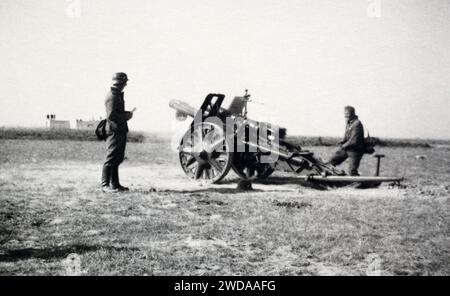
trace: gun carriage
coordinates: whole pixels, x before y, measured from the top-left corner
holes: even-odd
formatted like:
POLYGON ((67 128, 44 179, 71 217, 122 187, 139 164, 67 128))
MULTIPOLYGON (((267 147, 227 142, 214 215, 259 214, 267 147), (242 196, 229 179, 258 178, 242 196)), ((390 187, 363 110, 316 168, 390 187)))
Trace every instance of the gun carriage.
POLYGON ((243 97, 235 97, 228 109, 221 107, 225 96, 221 94, 208 94, 198 110, 181 101, 173 100, 168 105, 175 109, 177 118, 183 120, 189 117, 193 118, 190 126, 182 138, 178 147, 180 164, 185 174, 194 179, 218 183, 228 174, 231 168, 240 178, 249 180, 262 179, 269 177, 276 170, 289 171, 295 173, 299 180, 308 182, 327 187, 336 187, 356 184, 361 188, 376 187, 383 182, 399 183, 404 178, 392 177, 382 177, 378 175, 381 155, 377 155, 377 172, 375 176, 349 176, 344 172, 316 157, 313 152, 301 148, 286 141, 286 129, 269 123, 256 121, 247 117, 247 103, 251 101, 247 89, 243 97))

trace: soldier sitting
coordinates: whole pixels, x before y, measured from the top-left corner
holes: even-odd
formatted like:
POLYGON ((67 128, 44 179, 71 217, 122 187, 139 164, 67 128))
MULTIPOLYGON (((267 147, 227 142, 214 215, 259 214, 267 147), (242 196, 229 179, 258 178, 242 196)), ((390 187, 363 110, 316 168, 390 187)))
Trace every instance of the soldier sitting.
POLYGON ((346 122, 346 128, 344 138, 340 143, 339 141, 340 148, 331 158, 329 161, 330 164, 334 166, 340 165, 342 163, 347 159, 349 159, 349 174, 353 176, 359 176, 358 170, 361 160, 365 152, 365 147, 364 130, 363 126, 361 122, 356 115, 354 107, 350 106, 345 106, 344 111, 346 122))

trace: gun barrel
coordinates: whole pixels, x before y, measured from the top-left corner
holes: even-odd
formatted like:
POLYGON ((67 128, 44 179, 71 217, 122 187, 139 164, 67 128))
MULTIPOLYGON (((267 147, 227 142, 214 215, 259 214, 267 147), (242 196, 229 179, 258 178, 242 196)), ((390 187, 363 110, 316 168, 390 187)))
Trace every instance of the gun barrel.
POLYGON ((169 106, 182 114, 188 116, 194 117, 196 112, 196 109, 185 102, 177 100, 172 100, 169 102, 169 106))

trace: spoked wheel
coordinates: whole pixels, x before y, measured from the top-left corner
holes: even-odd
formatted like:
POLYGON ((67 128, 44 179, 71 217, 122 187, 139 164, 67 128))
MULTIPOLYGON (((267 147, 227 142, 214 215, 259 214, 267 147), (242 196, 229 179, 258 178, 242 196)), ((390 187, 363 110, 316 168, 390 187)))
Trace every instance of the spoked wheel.
POLYGON ((259 162, 256 153, 248 153, 242 152, 240 153, 235 153, 234 159, 232 165, 232 167, 236 174, 240 177, 247 180, 263 179, 268 177, 274 172, 274 168, 270 164, 264 163, 259 162))
POLYGON ((226 139, 223 127, 213 123, 205 122, 192 126, 184 136, 179 147, 179 153, 180 163, 185 173, 192 178, 199 180, 204 180, 212 183, 216 183, 223 179, 230 170, 233 158, 233 154, 228 140, 226 139))

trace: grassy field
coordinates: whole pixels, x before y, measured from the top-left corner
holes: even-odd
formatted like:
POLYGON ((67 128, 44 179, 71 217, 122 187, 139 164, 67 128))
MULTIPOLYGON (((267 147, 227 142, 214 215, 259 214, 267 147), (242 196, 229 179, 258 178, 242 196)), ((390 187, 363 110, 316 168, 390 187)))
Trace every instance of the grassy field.
MULTIPOLYGON (((94 130, 61 129, 35 128, 22 128, 0 127, 0 139, 9 140, 62 140, 85 141, 98 141, 94 130)), ((380 147, 400 147, 423 148, 429 148, 439 146, 450 146, 450 140, 422 139, 383 139, 372 137, 370 141, 371 143, 380 147)), ((336 137, 293 136, 288 135, 287 139, 290 143, 302 146, 336 146, 341 139, 336 137)), ((143 143, 152 143, 157 139, 161 140, 164 136, 153 133, 135 131, 131 131, 128 135, 128 142, 143 143)))
MULTIPOLYGON (((382 164, 382 175, 405 175, 404 188, 384 186, 377 189, 361 190, 350 188, 322 191, 301 186, 281 172, 263 183, 254 184, 252 193, 236 191, 236 179, 232 174, 220 186, 197 183, 185 177, 178 165, 176 153, 168 149, 168 141, 156 139, 143 143, 129 143, 126 158, 121 170, 121 182, 132 187, 131 192, 124 194, 103 194, 99 188, 103 149, 102 142, 39 140, 0 140, 0 275, 327 275, 450 275, 450 149, 446 146, 435 148, 382 148, 378 151, 387 155, 382 164)), ((375 160, 367 155, 362 164, 362 173, 373 175, 375 160)), ((333 147, 313 147, 313 151, 324 158, 333 151, 333 147)))

